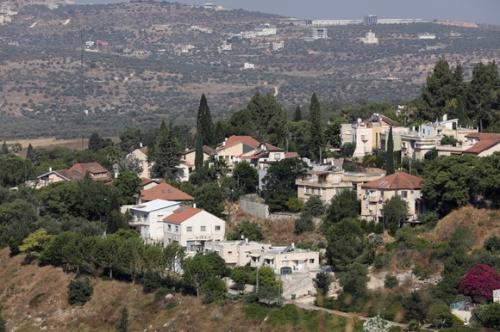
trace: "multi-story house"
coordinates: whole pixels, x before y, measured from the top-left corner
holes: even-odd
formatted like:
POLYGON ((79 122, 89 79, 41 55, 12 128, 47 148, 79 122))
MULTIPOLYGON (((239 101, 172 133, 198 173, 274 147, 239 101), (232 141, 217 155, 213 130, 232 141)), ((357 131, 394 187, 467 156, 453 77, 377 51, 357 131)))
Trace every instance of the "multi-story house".
POLYGON ((363 172, 347 172, 340 168, 330 167, 322 170, 313 170, 308 172, 307 174, 300 178, 296 179, 297 191, 297 197, 303 201, 307 201, 312 196, 319 196, 324 203, 330 203, 331 199, 344 190, 355 190, 359 195, 361 184, 381 178, 386 174, 384 170, 373 168, 368 168, 363 172))
POLYGON ((225 221, 213 215, 206 211, 192 207, 180 206, 162 220, 164 244, 165 246, 176 241, 189 252, 202 252, 206 242, 215 241, 220 241, 224 240, 225 230, 225 221))
POLYGON ((138 161, 142 169, 142 171, 137 175, 141 178, 150 178, 151 176, 151 171, 152 165, 153 164, 148 161, 148 148, 146 147, 142 147, 142 143, 140 148, 136 149, 127 155, 128 160, 129 159, 133 159, 138 161))
POLYGON ((142 239, 148 243, 158 243, 163 244, 164 240, 163 221, 165 217, 171 214, 180 207, 181 203, 180 202, 160 200, 159 199, 128 207, 128 212, 131 218, 128 225, 138 230, 142 239))
POLYGON ((260 142, 250 136, 231 136, 224 141, 216 150, 216 157, 220 160, 224 160, 229 168, 233 168, 234 164, 240 161, 240 156, 246 154, 255 150, 260 146, 260 142))
POLYGON ((408 220, 412 221, 416 221, 423 208, 421 190, 423 180, 422 178, 398 171, 398 172, 364 184, 361 187, 363 191, 361 197, 361 217, 366 220, 377 222, 383 221, 382 208, 385 202, 395 196, 398 196, 406 202, 408 207, 408 220))

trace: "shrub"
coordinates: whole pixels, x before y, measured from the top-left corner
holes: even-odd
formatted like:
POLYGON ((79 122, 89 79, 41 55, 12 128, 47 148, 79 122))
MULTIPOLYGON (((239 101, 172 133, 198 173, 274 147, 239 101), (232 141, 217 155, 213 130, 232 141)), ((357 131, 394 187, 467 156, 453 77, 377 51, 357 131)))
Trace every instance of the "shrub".
POLYGON ((263 240, 263 236, 262 231, 259 225, 255 223, 248 220, 244 220, 236 226, 234 230, 227 236, 229 240, 238 240, 243 237, 247 238, 251 241, 259 241, 263 240))
POLYGON ((314 230, 314 225, 312 217, 313 216, 308 213, 303 212, 299 218, 295 220, 295 228, 294 230, 295 234, 301 234, 305 232, 312 231, 314 230))
POLYGON ((128 326, 128 311, 126 307, 124 307, 121 312, 120 317, 120 319, 117 328, 116 332, 127 332, 129 331, 128 326))
POLYGON ((399 283, 398 279, 394 276, 390 275, 386 275, 384 282, 384 286, 387 288, 391 289, 397 287, 399 283))
POLYGON ((328 293, 332 280, 331 275, 325 272, 319 272, 313 280, 316 288, 320 294, 325 295, 328 293))
POLYGON ((225 299, 226 286, 224 281, 217 277, 212 277, 205 282, 201 287, 202 301, 205 304, 214 302, 219 303, 223 303, 225 299))
POLYGON ((484 247, 487 251, 494 252, 500 252, 500 237, 494 236, 492 236, 485 241, 484 247))
POLYGON ((149 272, 144 273, 142 280, 143 290, 146 293, 151 293, 155 291, 161 287, 161 276, 156 272, 151 272, 147 271, 149 272))
POLYGON ((299 212, 303 209, 304 205, 302 201, 296 197, 290 197, 287 202, 287 206, 288 210, 294 213, 298 213, 299 212))
POLYGON ((69 304, 74 305, 84 305, 88 301, 89 301, 91 297, 93 292, 93 288, 88 278, 83 278, 85 279, 72 280, 68 286, 68 300, 69 304))
POLYGON ((445 328, 453 326, 454 317, 450 311, 447 305, 443 304, 434 304, 430 306, 427 315, 427 319, 433 327, 438 328, 445 328))
POLYGON ((309 198, 305 204, 303 208, 303 211, 309 213, 311 216, 316 217, 321 216, 325 211, 325 207, 320 197, 315 195, 309 198))
POLYGON ((460 281, 458 287, 461 293, 472 298, 475 301, 481 303, 492 299, 492 294, 493 290, 500 289, 500 274, 491 266, 484 264, 478 264, 469 270, 460 281))
POLYGON ((498 330, 500 330, 500 303, 491 303, 493 304, 482 305, 478 306, 473 312, 473 317, 481 326, 498 330))

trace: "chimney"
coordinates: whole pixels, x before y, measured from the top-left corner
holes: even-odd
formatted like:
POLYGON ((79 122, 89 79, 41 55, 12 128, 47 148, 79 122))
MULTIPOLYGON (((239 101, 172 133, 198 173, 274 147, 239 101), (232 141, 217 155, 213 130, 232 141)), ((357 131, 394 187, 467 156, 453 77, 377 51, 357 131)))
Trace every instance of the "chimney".
POLYGON ((295 244, 293 241, 291 244, 292 249, 295 249, 295 244))
POLYGON ((248 244, 249 243, 249 239, 247 238, 245 238, 245 243, 248 244))
POLYGON ((196 208, 196 203, 193 203, 193 208, 196 208))
POLYGON ((52 172, 52 167, 49 167, 49 172, 52 172))
POLYGON ((143 144, 141 141, 139 144, 140 149, 141 148, 143 148, 143 144))
POLYGON ((444 123, 446 120, 447 122, 447 114, 444 114, 442 118, 444 123))

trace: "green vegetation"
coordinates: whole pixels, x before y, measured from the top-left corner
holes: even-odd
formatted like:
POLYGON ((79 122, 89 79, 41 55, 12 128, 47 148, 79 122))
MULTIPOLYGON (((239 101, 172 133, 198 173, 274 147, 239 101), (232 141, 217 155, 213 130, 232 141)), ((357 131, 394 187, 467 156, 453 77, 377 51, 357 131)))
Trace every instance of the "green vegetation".
POLYGON ((257 224, 248 220, 244 220, 238 224, 231 233, 228 234, 227 237, 230 240, 238 240, 244 238, 248 239, 250 241, 260 241, 264 239, 260 226, 257 224))
POLYGON ((123 307, 122 312, 121 310, 120 318, 116 331, 119 332, 127 332, 129 331, 128 324, 128 312, 127 307, 123 307))
POLYGON ((68 303, 72 305, 83 305, 90 300, 93 292, 93 288, 88 278, 82 278, 84 279, 79 279, 71 281, 68 287, 68 303))

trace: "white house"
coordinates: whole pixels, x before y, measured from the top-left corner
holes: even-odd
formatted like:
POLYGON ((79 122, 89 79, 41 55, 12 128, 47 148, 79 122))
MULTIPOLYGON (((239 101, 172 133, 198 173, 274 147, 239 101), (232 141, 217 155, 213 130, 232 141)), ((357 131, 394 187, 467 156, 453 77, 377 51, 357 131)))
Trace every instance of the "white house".
POLYGON ((152 243, 163 243, 164 236, 163 227, 163 219, 174 212, 174 210, 178 209, 181 204, 180 202, 172 201, 167 201, 158 199, 141 204, 132 206, 127 209, 131 217, 129 224, 132 227, 137 229, 140 233, 141 237, 145 242, 152 243))
POLYGON ((270 250, 273 246, 270 244, 266 244, 253 241, 249 241, 247 238, 243 240, 231 240, 215 242, 209 242, 205 243, 205 252, 213 252, 218 254, 222 258, 223 258, 226 264, 234 266, 245 266, 251 262, 250 254, 252 251, 263 250, 270 250))
POLYGON ((206 211, 194 207, 181 206, 176 209, 170 214, 163 218, 162 222, 165 246, 171 243, 176 242, 187 249, 188 252, 198 251, 202 251, 207 241, 223 241, 225 232, 225 221, 213 215, 206 211))

